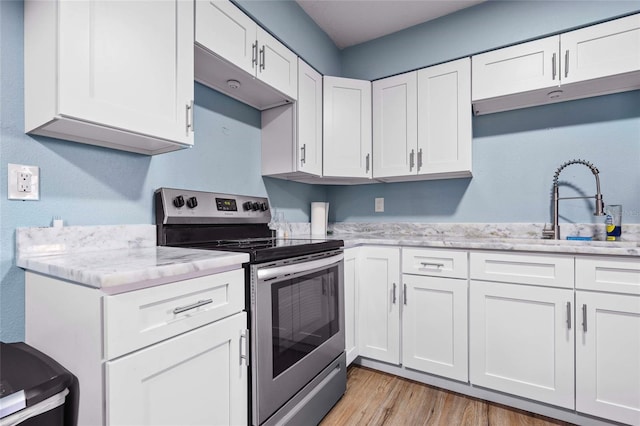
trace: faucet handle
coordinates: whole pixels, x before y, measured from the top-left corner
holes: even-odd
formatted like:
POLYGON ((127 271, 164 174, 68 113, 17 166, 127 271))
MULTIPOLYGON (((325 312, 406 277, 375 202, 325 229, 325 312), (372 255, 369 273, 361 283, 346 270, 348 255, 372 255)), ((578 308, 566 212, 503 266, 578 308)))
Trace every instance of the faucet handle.
POLYGON ((542 238, 545 239, 555 239, 555 231, 552 225, 551 228, 547 228, 547 225, 546 222, 542 231, 542 238))

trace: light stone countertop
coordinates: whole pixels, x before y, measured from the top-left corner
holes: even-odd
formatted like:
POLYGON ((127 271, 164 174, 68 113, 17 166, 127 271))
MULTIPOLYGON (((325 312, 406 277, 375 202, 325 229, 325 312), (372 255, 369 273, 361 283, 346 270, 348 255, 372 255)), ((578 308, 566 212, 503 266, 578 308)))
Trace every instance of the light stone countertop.
POLYGON ((249 261, 249 255, 245 253, 166 247, 157 247, 155 236, 156 228, 152 225, 119 225, 115 226, 70 227, 54 228, 19 228, 16 233, 16 265, 29 271, 100 289, 108 295, 227 271, 241 268, 242 264, 249 261))

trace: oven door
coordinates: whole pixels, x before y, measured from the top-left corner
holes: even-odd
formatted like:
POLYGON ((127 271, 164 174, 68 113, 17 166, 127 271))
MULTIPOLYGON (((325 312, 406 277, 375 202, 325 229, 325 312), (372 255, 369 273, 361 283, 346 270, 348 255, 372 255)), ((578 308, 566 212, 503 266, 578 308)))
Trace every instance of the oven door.
POLYGON ((254 424, 261 424, 266 420, 345 350, 344 323, 343 256, 341 251, 328 253, 324 255, 251 266, 251 282, 252 394, 252 415, 254 424))

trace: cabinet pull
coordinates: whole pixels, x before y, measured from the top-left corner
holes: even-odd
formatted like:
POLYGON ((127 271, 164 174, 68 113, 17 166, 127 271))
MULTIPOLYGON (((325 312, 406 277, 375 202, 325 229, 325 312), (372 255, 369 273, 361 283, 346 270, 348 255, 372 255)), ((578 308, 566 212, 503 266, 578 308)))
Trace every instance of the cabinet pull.
POLYGON ((444 265, 445 264, 441 263, 421 262, 422 268, 418 268, 421 269, 426 269, 424 268, 433 269, 440 269, 444 267, 444 265))
POLYGON ((566 50, 565 55, 565 71, 564 75, 566 79, 567 78, 569 70, 569 50, 566 50))
POLYGON ((213 303, 213 299, 203 299, 189 305, 180 307, 176 307, 173 311, 174 314, 177 314, 190 310, 209 304, 213 303))
POLYGON ((394 304, 396 304, 397 296, 396 298, 396 293, 397 287, 396 283, 393 283, 393 287, 392 302, 394 304))
POLYGON ((582 306, 582 314, 583 320, 582 322, 583 332, 587 333, 587 306, 588 305, 584 304, 582 306))
POLYGON ((407 287, 406 283, 404 283, 403 296, 403 301, 404 305, 407 305, 407 287))
POLYGON ((566 319, 568 329, 570 330, 571 328, 571 302, 567 302, 566 306, 567 312, 567 321, 566 319))
POLYGON ((258 47, 258 43, 256 39, 256 42, 252 44, 252 67, 256 66, 256 68, 258 64, 257 60, 258 61, 257 53, 258 53, 257 49, 258 47))
POLYGON ((239 360, 240 366, 244 360, 246 366, 249 366, 248 347, 248 330, 245 329, 241 331, 239 342, 239 353, 240 355, 239 360))
POLYGON ((366 161, 366 173, 368 173, 370 169, 370 154, 367 154, 365 159, 366 161))
POLYGON ((189 104, 186 105, 186 135, 188 136, 190 132, 194 132, 193 119, 193 106, 194 102, 192 99, 189 104))
POLYGON ((263 70, 265 69, 265 47, 264 44, 260 50, 260 69, 263 70))
POLYGON ((409 156, 409 162, 410 170, 411 172, 414 166, 414 156, 415 154, 413 149, 412 149, 409 156))
POLYGON ((417 169, 418 173, 421 169, 423 164, 422 153, 422 149, 421 147, 418 151, 418 156, 417 169))
POLYGON ((556 78, 556 74, 557 70, 556 65, 556 53, 553 53, 552 58, 552 80, 555 80, 556 78))
POLYGON ((302 148, 301 146, 301 164, 305 164, 306 162, 306 144, 303 144, 302 148))

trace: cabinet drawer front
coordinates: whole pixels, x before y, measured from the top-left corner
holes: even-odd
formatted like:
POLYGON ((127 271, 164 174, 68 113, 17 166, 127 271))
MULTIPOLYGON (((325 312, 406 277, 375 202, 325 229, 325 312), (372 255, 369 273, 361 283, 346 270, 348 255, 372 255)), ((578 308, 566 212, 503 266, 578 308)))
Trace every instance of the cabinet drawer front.
POLYGON ((566 256, 555 256, 532 254, 522 254, 479 252, 472 252, 470 256, 470 277, 473 279, 504 282, 539 285, 554 287, 574 288, 574 261, 572 257, 566 256))
POLYGON ((592 290, 633 294, 640 294, 640 261, 636 258, 627 259, 615 258, 576 258, 576 288, 592 290))
POLYGON ((426 249, 417 249, 403 248, 402 253, 402 272, 408 274, 437 276, 467 279, 467 252, 463 251, 436 250, 426 249))
POLYGON ((111 359, 233 314, 244 310, 244 270, 235 270, 229 272, 197 278, 112 296, 106 296, 104 305, 105 325, 105 358, 111 359))

